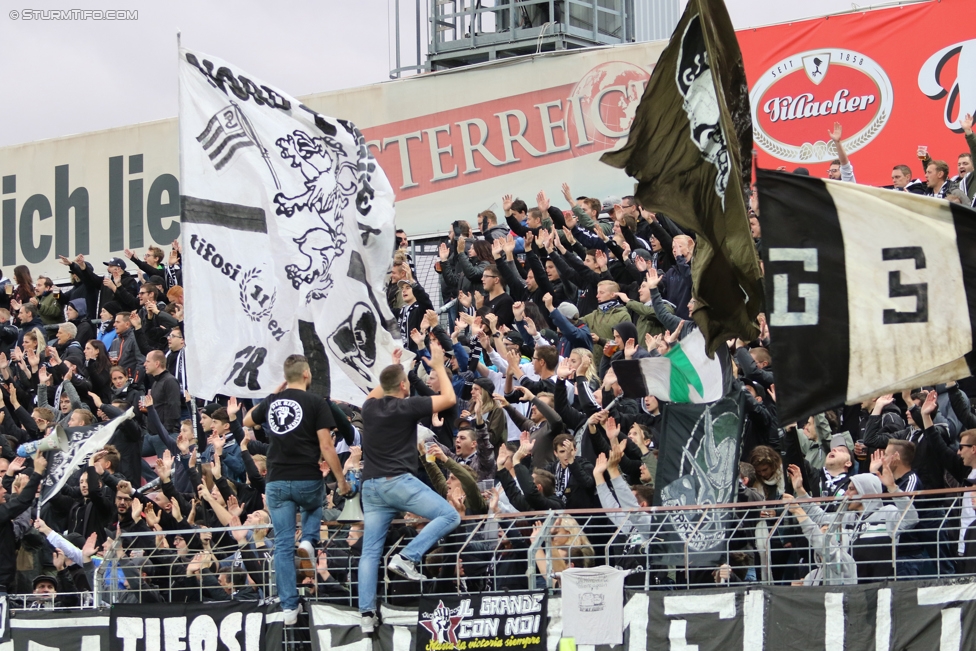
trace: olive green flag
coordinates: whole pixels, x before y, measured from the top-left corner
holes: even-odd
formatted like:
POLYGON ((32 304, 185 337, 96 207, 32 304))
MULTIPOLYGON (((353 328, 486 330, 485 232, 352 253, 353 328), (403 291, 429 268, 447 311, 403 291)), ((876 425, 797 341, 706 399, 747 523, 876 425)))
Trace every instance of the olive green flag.
POLYGON ((696 246, 692 263, 693 295, 696 300, 694 318, 704 334, 709 355, 731 337, 753 340, 759 333, 754 323, 764 301, 760 268, 749 226, 745 192, 751 181, 752 130, 748 91, 741 54, 729 16, 722 0, 690 0, 669 44, 659 59, 636 112, 627 143, 622 149, 602 155, 601 161, 622 169, 639 181, 635 196, 646 209, 664 213, 682 227, 696 233, 696 246))

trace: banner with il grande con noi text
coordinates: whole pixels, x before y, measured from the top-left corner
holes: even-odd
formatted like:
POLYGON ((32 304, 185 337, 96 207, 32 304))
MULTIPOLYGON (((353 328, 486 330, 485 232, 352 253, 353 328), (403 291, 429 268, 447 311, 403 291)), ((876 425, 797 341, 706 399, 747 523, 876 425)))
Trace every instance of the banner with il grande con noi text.
MULTIPOLYGON (((544 189, 557 207, 562 204, 560 185, 568 181, 574 194, 603 198, 631 193, 635 184, 621 171, 598 162, 599 155, 624 141, 650 73, 666 43, 662 41, 544 54, 298 98, 311 110, 348 119, 360 128, 375 159, 386 172, 396 195, 396 224, 411 236, 445 233, 451 221, 464 218, 472 223, 480 210, 501 211, 501 196, 511 193, 533 205, 536 192, 544 189)), ((970 23, 970 0, 941 0, 737 31, 751 93, 759 166, 808 167, 814 176, 824 176, 833 154, 826 131, 840 121, 859 183, 889 184, 892 165, 905 163, 922 176, 915 150, 923 144, 934 158, 947 160, 955 175, 956 156, 967 149, 958 122, 960 113, 976 111, 976 43, 970 23)), ((0 148, 0 268, 26 264, 34 272, 62 278, 67 274, 56 257, 83 254, 101 271, 103 262, 127 249, 140 250, 153 244, 165 247, 180 236, 180 194, 177 121, 171 119, 0 148)))

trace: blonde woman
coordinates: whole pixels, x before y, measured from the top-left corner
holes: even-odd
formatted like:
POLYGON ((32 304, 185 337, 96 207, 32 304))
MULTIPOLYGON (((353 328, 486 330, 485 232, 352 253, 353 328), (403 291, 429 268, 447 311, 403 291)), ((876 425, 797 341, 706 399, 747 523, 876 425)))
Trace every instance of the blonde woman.
MULTIPOLYGON (((591 543, 583 532, 582 526, 571 516, 562 516, 556 522, 550 531, 550 537, 551 569, 552 573, 559 573, 571 566, 571 556, 578 555, 572 550, 577 550, 584 556, 593 556, 591 543)), ((537 566, 540 574, 545 575, 546 571, 546 550, 541 546, 536 553, 537 566)), ((538 536, 537 531, 533 531, 533 536, 538 536)))
POLYGON ((571 353, 569 359, 570 368, 575 371, 577 377, 584 377, 593 391, 600 386, 600 381, 597 368, 593 361, 593 356, 592 351, 584 348, 574 348, 571 353))

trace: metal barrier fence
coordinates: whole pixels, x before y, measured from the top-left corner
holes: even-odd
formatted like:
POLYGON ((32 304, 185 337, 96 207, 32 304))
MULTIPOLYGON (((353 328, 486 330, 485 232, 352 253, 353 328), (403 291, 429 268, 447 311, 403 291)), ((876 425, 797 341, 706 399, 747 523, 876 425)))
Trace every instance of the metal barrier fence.
POLYGON ((275 597, 275 586, 272 547, 253 545, 255 531, 264 531, 271 535, 271 525, 232 527, 184 529, 160 532, 122 533, 97 561, 94 577, 92 605, 97 607, 115 603, 194 602, 229 600, 233 598, 268 599, 275 597), (236 539, 235 532, 245 532, 243 543, 236 539), (160 536, 167 539, 162 547, 160 536))
MULTIPOLYGON (((413 606, 418 596, 548 588, 555 594, 559 591, 559 573, 567 567, 607 565, 628 569, 627 587, 638 590, 674 590, 735 582, 769 585, 836 585, 870 581, 968 576, 976 560, 960 556, 961 535, 973 520, 971 489, 803 500, 623 510, 557 511, 465 517, 460 526, 430 551, 419 567, 428 579, 420 583, 406 581, 383 568, 425 524, 420 518, 394 521, 382 560, 378 598, 396 605, 413 606)), ((77 607, 96 607, 111 603, 224 600, 240 592, 238 598, 272 598, 276 595, 271 545, 250 556, 233 539, 233 532, 249 528, 167 531, 168 538, 186 537, 181 545, 159 549, 154 538, 124 533, 99 561, 92 598, 79 597, 77 607), (203 532, 209 532, 213 547, 204 550, 203 532)), ((318 558, 298 569, 299 592, 308 599, 357 606, 362 524, 323 523, 318 558)), ((25 595, 23 605, 12 599, 11 608, 48 607, 44 597, 25 595)))

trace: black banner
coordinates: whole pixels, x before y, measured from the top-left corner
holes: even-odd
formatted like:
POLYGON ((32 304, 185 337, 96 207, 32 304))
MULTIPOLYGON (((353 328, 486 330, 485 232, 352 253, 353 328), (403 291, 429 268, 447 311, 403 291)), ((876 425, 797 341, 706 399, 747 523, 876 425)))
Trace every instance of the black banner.
MULTIPOLYGON (((804 648, 831 651, 960 651, 971 648, 976 635, 976 582, 964 578, 958 581, 898 582, 830 587, 738 587, 666 592, 628 592, 624 612, 623 645, 590 647, 597 651, 645 651, 649 649, 696 649, 700 651, 756 651, 804 648)), ((376 651, 494 648, 524 648, 506 644, 505 623, 500 623, 498 638, 458 638, 457 646, 435 644, 423 622, 441 600, 428 598, 418 610, 381 608, 381 625, 374 634, 372 648, 376 651)), ((315 604, 311 608, 312 651, 363 648, 356 609, 315 604)), ((540 642, 538 648, 545 648, 547 635, 559 639, 563 629, 559 601, 553 601, 540 614, 540 642)), ((468 599, 475 615, 462 618, 472 627, 486 599, 501 595, 471 595, 444 600, 444 608, 455 609, 468 599)))
POLYGON ((279 606, 265 606, 256 601, 230 601, 187 604, 158 604, 116 605, 111 608, 110 651, 280 651, 282 643, 283 621, 279 606))
POLYGON ((56 611, 44 609, 22 611, 12 611, 9 620, 10 639, 13 645, 12 650, 8 647, 6 651, 25 651, 42 649, 46 651, 109 651, 109 640, 108 631, 110 619, 108 610, 74 610, 56 611))
MULTIPOLYGON (((737 490, 739 452, 742 429, 742 396, 735 398, 726 398, 711 404, 688 404, 670 403, 665 405, 662 425, 663 443, 658 462, 654 500, 656 506, 714 505, 734 502, 737 490)), ((670 511, 663 516, 666 520, 661 529, 661 537, 667 542, 661 552, 675 558, 661 560, 661 565, 683 565, 686 544, 692 565, 716 565, 720 554, 727 550, 727 521, 735 515, 724 509, 670 511)))

